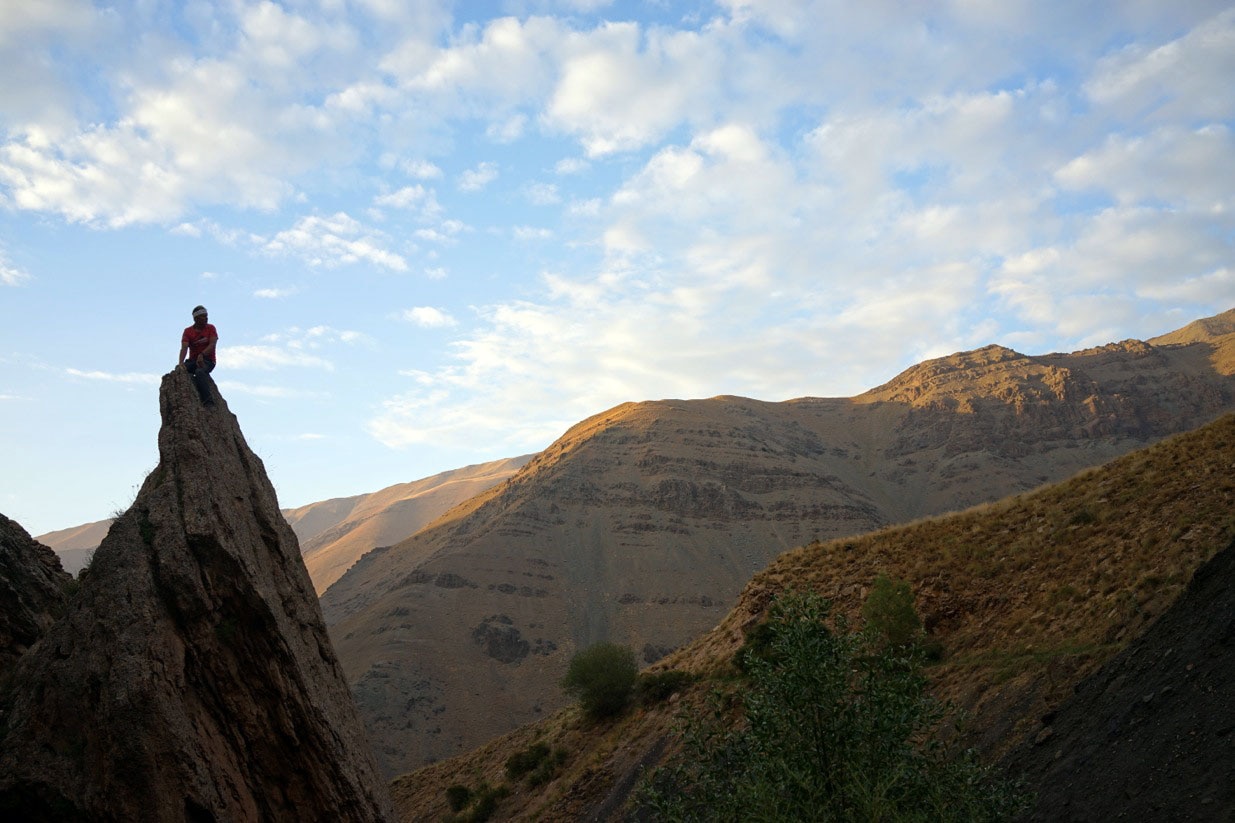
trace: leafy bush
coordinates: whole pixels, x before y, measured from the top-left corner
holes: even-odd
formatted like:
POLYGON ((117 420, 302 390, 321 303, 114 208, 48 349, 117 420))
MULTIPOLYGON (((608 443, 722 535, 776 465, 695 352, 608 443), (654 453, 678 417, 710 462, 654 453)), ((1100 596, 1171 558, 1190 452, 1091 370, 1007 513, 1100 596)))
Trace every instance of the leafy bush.
POLYGON ((567 693, 578 699, 585 714, 594 719, 599 719, 615 715, 624 710, 628 704, 637 678, 638 670, 634 652, 626 647, 610 643, 599 643, 577 653, 572 659, 561 685, 567 693))
POLYGON ((798 820, 989 821, 1008 819, 1020 808, 1024 799, 967 751, 956 756, 939 743, 927 742, 943 717, 944 708, 929 696, 914 657, 861 633, 850 632, 841 617, 830 622, 830 603, 815 595, 788 594, 772 605, 767 630, 757 635, 760 647, 745 655, 747 675, 735 693, 715 692, 710 712, 695 712, 685 718, 682 751, 641 785, 636 798, 642 813, 656 820, 691 821, 798 820))
POLYGON ((447 798, 452 810, 457 813, 449 819, 455 823, 483 823, 491 818, 501 800, 508 796, 511 790, 504 785, 494 788, 482 782, 475 792, 465 786, 457 784, 447 788, 447 798), (457 814, 466 808, 471 804, 470 810, 462 814, 457 814))
POLYGON ((895 648, 905 649, 919 640, 923 633, 921 621, 915 609, 913 595, 908 582, 903 580, 894 580, 881 573, 874 581, 862 609, 862 615, 868 630, 880 636, 886 644, 895 648))
POLYGON ((458 784, 454 784, 447 788, 446 793, 447 797, 447 801, 452 811, 457 812, 466 807, 472 796, 471 790, 466 786, 458 784))
POLYGON ((508 779, 517 780, 535 769, 549 757, 550 751, 548 746, 542 742, 538 742, 521 751, 510 756, 505 763, 505 769, 508 779))
POLYGON ((679 670, 668 670, 659 672, 640 674, 635 685, 635 696, 638 703, 643 706, 650 706, 663 701, 695 680, 695 676, 687 672, 679 670))

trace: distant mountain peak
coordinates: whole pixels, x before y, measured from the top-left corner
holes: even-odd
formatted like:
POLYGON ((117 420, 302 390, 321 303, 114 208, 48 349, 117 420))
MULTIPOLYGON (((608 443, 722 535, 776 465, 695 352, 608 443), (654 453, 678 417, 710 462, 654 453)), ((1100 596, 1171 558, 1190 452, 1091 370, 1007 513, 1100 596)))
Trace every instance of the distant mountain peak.
POLYGON ((1175 345, 1199 342, 1211 342, 1220 337, 1235 334, 1235 307, 1212 317, 1199 319, 1175 331, 1149 340, 1152 345, 1175 345))

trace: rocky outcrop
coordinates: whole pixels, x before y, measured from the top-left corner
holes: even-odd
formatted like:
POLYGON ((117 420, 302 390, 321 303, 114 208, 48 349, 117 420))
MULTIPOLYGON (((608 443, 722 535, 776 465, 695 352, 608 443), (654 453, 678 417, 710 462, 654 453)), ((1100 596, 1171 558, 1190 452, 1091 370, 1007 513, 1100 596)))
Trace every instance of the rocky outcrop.
POLYGON ((1015 776, 1025 777, 1037 798, 1024 819, 1037 821, 1182 820, 1228 820, 1235 811, 1235 642, 1235 547, 1233 543, 1197 571, 1184 595, 1144 635, 1077 688, 1075 696, 1047 717, 1026 743, 1006 757, 1005 766, 1015 776))
POLYGON ((19 657, 41 637, 63 610, 67 599, 67 588, 71 580, 52 550, 36 541, 17 523, 0 514, 0 675, 8 671, 19 657))
POLYGON ((187 375, 178 369, 164 377, 160 391, 159 465, 145 480, 132 507, 118 519, 99 548, 66 614, 18 664, 3 701, 7 722, 0 759, 0 808, 12 820, 252 821, 263 820, 388 820, 389 803, 325 628, 294 534, 280 514, 274 490, 222 398, 211 408, 202 406, 187 375))

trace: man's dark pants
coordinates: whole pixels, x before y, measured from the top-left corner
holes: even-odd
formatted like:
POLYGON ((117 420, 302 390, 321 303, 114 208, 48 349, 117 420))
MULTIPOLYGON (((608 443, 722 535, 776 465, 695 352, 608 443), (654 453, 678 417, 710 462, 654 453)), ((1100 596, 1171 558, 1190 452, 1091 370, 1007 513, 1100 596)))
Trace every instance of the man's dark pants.
POLYGON ((212 371, 216 364, 212 359, 204 358, 204 365, 199 368, 195 360, 191 359, 185 361, 184 365, 190 374, 196 387, 203 404, 213 405, 214 401, 211 396, 205 375, 212 371), (201 374, 203 379, 199 379, 199 370, 201 374))

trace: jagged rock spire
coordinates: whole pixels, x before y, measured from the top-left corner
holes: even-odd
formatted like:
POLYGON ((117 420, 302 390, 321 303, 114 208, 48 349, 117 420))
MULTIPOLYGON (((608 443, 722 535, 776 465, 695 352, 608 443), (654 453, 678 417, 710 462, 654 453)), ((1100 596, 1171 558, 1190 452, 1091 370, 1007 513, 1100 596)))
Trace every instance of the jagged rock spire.
POLYGON ((163 377, 160 393, 159 465, 146 479, 130 509, 112 525, 66 614, 20 662, 3 699, 8 721, 0 764, 0 812, 19 812, 25 819, 172 820, 378 820, 390 818, 387 790, 376 769, 343 674, 330 643, 295 537, 281 515, 273 487, 221 395, 213 408, 203 407, 186 372, 178 369, 163 377))

